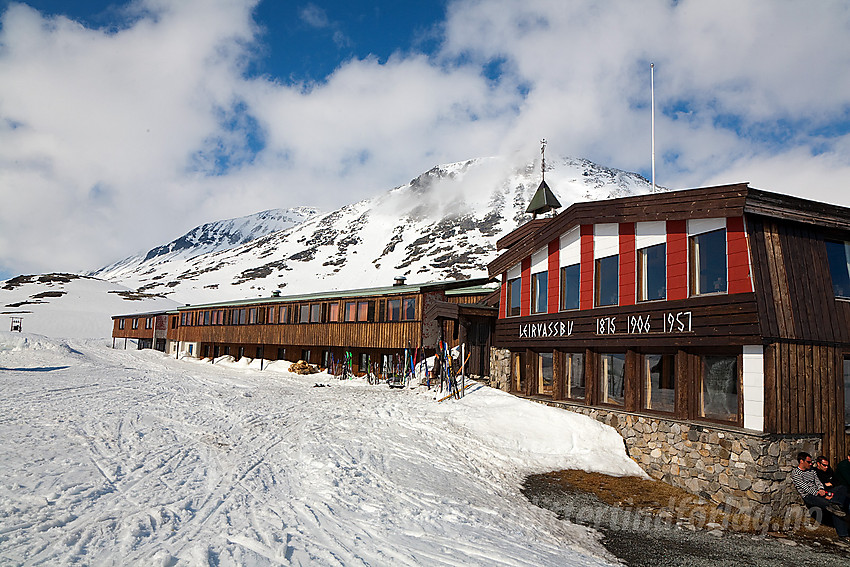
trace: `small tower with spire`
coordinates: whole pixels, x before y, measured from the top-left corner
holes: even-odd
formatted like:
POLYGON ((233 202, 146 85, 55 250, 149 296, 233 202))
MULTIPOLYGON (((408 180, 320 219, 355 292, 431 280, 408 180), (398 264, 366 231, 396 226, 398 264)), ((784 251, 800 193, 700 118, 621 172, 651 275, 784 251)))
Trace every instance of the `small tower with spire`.
POLYGON ((560 208, 562 206, 553 193, 545 181, 545 148, 547 143, 544 138, 541 142, 541 152, 542 156, 541 165, 541 172, 542 180, 530 202, 528 207, 525 213, 531 213, 535 219, 538 214, 543 214, 552 210, 560 208))

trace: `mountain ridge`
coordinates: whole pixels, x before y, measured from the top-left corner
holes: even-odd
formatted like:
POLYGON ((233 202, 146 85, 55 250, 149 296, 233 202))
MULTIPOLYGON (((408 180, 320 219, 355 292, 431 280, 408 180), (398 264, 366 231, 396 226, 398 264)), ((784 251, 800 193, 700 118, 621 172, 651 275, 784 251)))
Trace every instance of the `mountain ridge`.
MULTIPOLYGON (((229 220, 203 225, 170 243, 96 271, 91 274, 146 293, 164 294, 178 301, 195 303, 270 294, 273 290, 284 289, 286 294, 387 285, 399 274, 413 282, 486 276, 486 265, 496 256, 496 240, 532 217, 524 211, 540 181, 539 159, 530 161, 491 156, 435 166, 406 183, 372 197, 329 212, 306 215, 302 221, 278 230, 252 233, 254 237, 233 245, 201 238, 217 234, 226 240, 230 232, 196 231, 209 225, 226 226, 229 220)), ((547 159, 546 180, 565 208, 577 201, 606 199, 651 192, 651 184, 640 175, 598 165, 586 159, 568 158, 547 159)), ((262 213, 239 218, 248 220, 262 213)))

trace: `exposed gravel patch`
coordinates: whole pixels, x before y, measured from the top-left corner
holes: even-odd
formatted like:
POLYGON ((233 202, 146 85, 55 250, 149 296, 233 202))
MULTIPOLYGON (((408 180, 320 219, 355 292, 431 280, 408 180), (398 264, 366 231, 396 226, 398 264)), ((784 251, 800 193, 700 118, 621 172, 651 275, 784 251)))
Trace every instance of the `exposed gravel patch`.
POLYGON ((650 513, 641 509, 617 506, 604 502, 594 494, 578 490, 566 490, 549 475, 532 475, 524 482, 523 493, 536 505, 554 512, 564 519, 596 529, 603 534, 602 544, 628 566, 692 567, 713 566, 721 564, 771 567, 800 564, 817 567, 850 566, 850 546, 832 538, 811 539, 811 534, 793 535, 750 533, 739 533, 712 523, 700 527, 664 512, 650 513))

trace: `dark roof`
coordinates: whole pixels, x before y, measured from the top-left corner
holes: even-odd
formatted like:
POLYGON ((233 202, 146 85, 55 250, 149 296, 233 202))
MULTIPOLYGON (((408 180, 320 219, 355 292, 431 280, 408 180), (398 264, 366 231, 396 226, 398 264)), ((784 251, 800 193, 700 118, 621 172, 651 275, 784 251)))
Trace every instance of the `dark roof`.
POLYGON ((563 207, 560 203, 544 180, 543 180, 532 198, 525 213, 541 214, 563 207))
POLYGON ((419 293, 434 291, 442 291, 446 292, 468 288, 475 288, 471 293, 487 293, 478 288, 488 282, 490 278, 476 278, 465 280, 453 280, 415 284, 396 285, 381 287, 346 290, 337 290, 285 296, 267 296, 204 304, 190 305, 177 308, 178 311, 219 307, 227 307, 253 304, 274 303, 281 303, 301 301, 314 301, 353 298, 419 293))

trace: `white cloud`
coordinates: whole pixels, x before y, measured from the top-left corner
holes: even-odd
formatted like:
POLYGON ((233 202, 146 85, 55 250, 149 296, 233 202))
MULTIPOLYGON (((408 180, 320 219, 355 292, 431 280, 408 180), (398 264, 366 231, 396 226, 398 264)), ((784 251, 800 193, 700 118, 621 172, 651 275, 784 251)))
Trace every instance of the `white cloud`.
MULTIPOLYGON (((175 237, 199 223, 269 208, 308 204, 331 208, 386 190, 439 163, 523 150, 535 153, 539 139, 546 136, 552 155, 575 155, 615 167, 646 171, 649 167, 649 61, 656 62, 658 182, 671 187, 690 187, 719 182, 748 181, 758 188, 807 196, 850 206, 845 184, 850 166, 850 53, 850 5, 842 2, 803 3, 760 1, 563 2, 556 0, 469 0, 450 3, 440 52, 430 56, 404 51, 382 63, 373 58, 348 60, 321 83, 295 84, 243 76, 248 61, 262 51, 252 13, 255 2, 145 0, 129 5, 127 24, 115 30, 90 29, 64 18, 47 19, 24 5, 11 5, 1 19, 0 52, 0 263, 18 272, 91 269, 175 237)), ((299 15, 316 29, 340 29, 320 7, 310 4, 299 15)))

